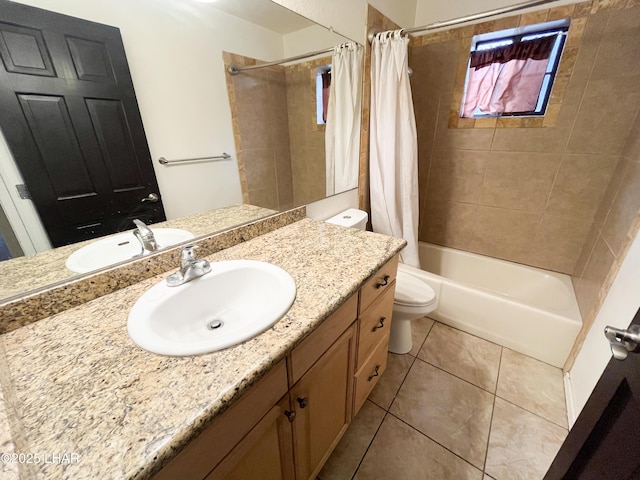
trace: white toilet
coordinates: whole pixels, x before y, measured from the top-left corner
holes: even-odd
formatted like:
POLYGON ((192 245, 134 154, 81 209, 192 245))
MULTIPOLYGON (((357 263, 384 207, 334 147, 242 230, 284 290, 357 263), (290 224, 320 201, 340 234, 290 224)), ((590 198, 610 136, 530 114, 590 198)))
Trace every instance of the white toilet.
MULTIPOLYGON (((410 352, 412 347, 411 321, 423 317, 437 308, 437 297, 434 291, 420 276, 421 270, 401 263, 398 267, 389 348, 389 352, 403 354, 410 352)), ((357 209, 349 209, 325 221, 329 223, 365 230, 368 217, 367 213, 357 209)))

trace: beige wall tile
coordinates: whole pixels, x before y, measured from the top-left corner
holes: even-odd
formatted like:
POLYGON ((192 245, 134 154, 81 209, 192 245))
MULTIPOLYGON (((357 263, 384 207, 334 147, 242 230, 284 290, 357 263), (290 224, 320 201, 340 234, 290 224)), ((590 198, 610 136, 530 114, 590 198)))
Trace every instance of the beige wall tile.
POLYGON ((558 217, 544 214, 531 249, 527 263, 534 266, 538 266, 555 271, 568 274, 573 273, 592 223, 592 221, 566 217, 558 217))
POLYGON ((276 193, 276 168, 273 148, 269 149, 243 150, 241 154, 245 168, 245 176, 247 183, 247 188, 251 191, 264 188, 272 189, 276 193))
POLYGON ((586 88, 585 93, 567 149, 571 153, 621 154, 636 117, 640 103, 640 75, 624 77, 610 78, 599 80, 590 80, 586 88))
POLYGON ((531 247, 540 219, 540 214, 519 211, 479 206, 472 220, 472 240, 468 242, 470 251, 494 257, 518 262, 522 262, 526 259, 531 247))
POLYGON ((602 79, 614 76, 635 76, 640 75, 640 62, 631 60, 637 57, 640 50, 640 37, 638 33, 640 22, 640 6, 632 8, 612 11, 595 61, 594 69, 592 73, 592 79, 602 79))
POLYGON ((496 398, 495 409, 493 417, 485 470, 491 477, 502 480, 538 480, 543 478, 567 434, 567 430, 537 416, 500 398, 496 398))
POLYGON ((562 153, 566 146, 568 135, 567 129, 557 128, 496 128, 491 148, 492 151, 527 152, 552 153, 562 153))
POLYGON ((450 41, 413 48, 411 54, 410 65, 414 71, 412 78, 411 76, 412 92, 414 96, 427 96, 436 95, 441 92, 452 93, 457 67, 457 63, 460 47, 459 39, 450 41))
POLYGON ((519 210, 542 213, 544 209, 556 175, 561 158, 560 154, 540 154, 534 153, 514 154, 503 152, 491 152, 486 164, 486 172, 479 195, 479 204, 515 210, 519 210))
POLYGON ((605 193, 594 218, 594 223, 600 228, 602 227, 610 211, 612 205, 617 195, 630 163, 628 159, 623 156, 618 162, 606 189, 605 193))
POLYGON ((473 222, 477 214, 478 205, 458 202, 449 202, 438 199, 430 198, 424 202, 425 207, 421 214, 421 223, 419 227, 419 240, 462 250, 474 251, 475 235, 473 228, 473 222))
POLYGON ((591 220, 595 215, 619 160, 619 155, 600 155, 568 154, 563 157, 558 173, 545 213, 552 215, 566 216, 591 220))
POLYGON ((640 211, 640 163, 631 161, 619 189, 618 194, 612 205, 602 230, 602 236, 614 253, 617 254, 625 244, 627 235, 632 224, 640 211))
POLYGON ((598 299, 598 296, 610 269, 614 263, 615 257, 604 240, 599 236, 583 272, 581 277, 574 279, 574 284, 578 303, 583 320, 588 318, 592 308, 598 299))
POLYGON ((592 223, 581 251, 573 271, 571 274, 574 285, 574 290, 576 289, 575 285, 579 277, 583 275, 585 269, 594 247, 600 233, 599 228, 593 223, 592 223))
MULTIPOLYGON (((255 104, 241 102, 237 103, 238 121, 239 132, 241 141, 241 149, 269 148, 273 146, 273 141, 271 129, 269 121, 269 110, 268 103, 259 103, 255 104)), ((237 95, 241 94, 236 91, 237 95)))
POLYGON ((431 162, 431 167, 427 192, 429 197, 434 197, 448 201, 455 201, 471 203, 477 203, 484 176, 491 154, 490 152, 482 152, 458 150, 435 150, 431 162))

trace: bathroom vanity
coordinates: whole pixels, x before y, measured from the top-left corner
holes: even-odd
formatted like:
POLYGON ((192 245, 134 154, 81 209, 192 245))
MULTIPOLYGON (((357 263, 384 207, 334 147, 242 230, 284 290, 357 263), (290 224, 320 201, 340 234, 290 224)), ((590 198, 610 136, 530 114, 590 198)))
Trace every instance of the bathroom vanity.
POLYGON ((311 478, 316 475, 385 369, 397 257, 406 242, 394 238, 304 219, 207 257, 215 270, 215 261, 241 259, 266 261, 285 269, 296 281, 297 297, 289 312, 269 330, 235 347, 200 356, 164 357, 141 350, 126 335, 127 312, 144 291, 167 277, 165 273, 0 336, 0 379, 3 397, 0 413, 4 445, 12 452, 39 454, 75 454, 76 463, 33 463, 0 470, 4 478, 33 475, 42 478, 160 479, 177 478, 311 478))

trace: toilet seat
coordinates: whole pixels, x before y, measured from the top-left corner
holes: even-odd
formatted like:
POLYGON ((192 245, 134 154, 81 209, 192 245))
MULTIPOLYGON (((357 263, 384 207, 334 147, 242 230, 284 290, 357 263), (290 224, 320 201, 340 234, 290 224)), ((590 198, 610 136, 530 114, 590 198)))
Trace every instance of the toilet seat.
POLYGON ((398 305, 418 307, 423 306, 428 306, 432 304, 436 301, 436 295, 432 288, 424 281, 406 272, 399 266, 396 279, 396 286, 394 303, 398 305))

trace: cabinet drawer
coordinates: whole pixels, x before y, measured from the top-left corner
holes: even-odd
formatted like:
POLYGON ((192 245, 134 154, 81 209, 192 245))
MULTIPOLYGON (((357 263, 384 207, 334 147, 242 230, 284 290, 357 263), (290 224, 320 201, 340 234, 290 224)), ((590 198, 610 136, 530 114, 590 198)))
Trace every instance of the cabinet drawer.
POLYGON ((357 366, 361 366, 371 353, 376 345, 381 341, 383 337, 389 335, 390 328, 393 310, 395 283, 388 286, 384 293, 375 299, 373 303, 360 315, 360 321, 358 341, 357 366))
POLYGON ((380 295, 392 285, 396 277, 398 261, 398 257, 397 255, 389 261, 368 281, 362 286, 360 293, 360 312, 362 312, 380 295))
POLYGON ((320 357, 342 334, 351 324, 357 317, 357 305, 358 295, 354 294, 305 339, 297 346, 293 349, 290 355, 289 370, 289 375, 290 385, 296 383, 302 376, 320 357))
POLYGON ((355 378, 353 415, 355 416, 379 380, 386 367, 388 354, 388 348, 389 334, 388 331, 379 344, 376 345, 375 349, 356 373, 355 378))

